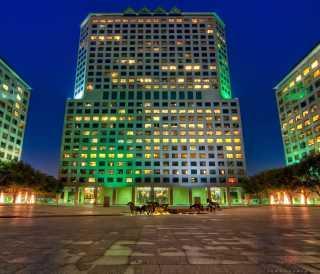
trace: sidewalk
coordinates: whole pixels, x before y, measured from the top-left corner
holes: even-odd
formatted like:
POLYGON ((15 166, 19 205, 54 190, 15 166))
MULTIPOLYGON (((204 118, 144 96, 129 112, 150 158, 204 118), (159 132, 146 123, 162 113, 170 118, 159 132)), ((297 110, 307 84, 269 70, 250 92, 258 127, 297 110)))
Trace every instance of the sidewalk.
POLYGON ((73 217, 96 216, 120 216, 125 215, 129 213, 129 207, 111 207, 107 208, 103 207, 83 206, 60 206, 34 205, 2 205, 0 208, 0 218, 26 218, 49 217, 73 217))

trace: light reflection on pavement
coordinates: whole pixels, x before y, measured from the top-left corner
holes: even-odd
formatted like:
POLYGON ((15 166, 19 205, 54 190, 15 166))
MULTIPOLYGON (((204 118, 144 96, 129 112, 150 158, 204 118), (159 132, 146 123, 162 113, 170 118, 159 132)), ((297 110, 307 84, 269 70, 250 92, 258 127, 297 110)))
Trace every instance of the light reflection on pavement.
MULTIPOLYGON (((0 273, 165 273, 298 273, 320 273, 320 208, 263 207, 261 208, 246 208, 228 209, 215 213, 203 215, 136 216, 90 216, 74 217, 70 216, 72 209, 62 218, 62 208, 36 208, 37 218, 0 218, 0 273), (52 217, 39 217, 41 213, 48 216, 48 210, 52 217)), ((34 209, 21 207, 8 209, 7 214, 30 215, 34 209)), ((96 210, 82 208, 83 212, 88 211, 95 214, 96 210)), ((5 207, 0 207, 0 215, 4 215, 5 207)), ((81 208, 73 212, 81 213, 81 208)))

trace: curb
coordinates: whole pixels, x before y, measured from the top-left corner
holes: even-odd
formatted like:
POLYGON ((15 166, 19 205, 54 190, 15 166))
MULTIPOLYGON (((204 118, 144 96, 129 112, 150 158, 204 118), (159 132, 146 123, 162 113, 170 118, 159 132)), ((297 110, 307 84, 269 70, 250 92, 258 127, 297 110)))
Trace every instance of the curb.
POLYGON ((11 219, 18 218, 29 218, 27 219, 36 218, 54 218, 73 217, 114 217, 125 216, 124 213, 120 213, 122 214, 92 214, 66 215, 36 215, 32 216, 14 215, 8 215, 0 216, 0 219, 8 219, 13 218, 11 219))

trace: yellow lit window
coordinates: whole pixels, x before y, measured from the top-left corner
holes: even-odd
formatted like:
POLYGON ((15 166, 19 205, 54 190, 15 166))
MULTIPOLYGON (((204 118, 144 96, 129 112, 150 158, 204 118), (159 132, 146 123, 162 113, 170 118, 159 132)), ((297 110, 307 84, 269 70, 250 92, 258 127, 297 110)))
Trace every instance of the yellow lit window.
POLYGON ((318 67, 319 63, 318 60, 316 60, 311 64, 311 68, 314 69, 317 67, 318 67))
POLYGON ((296 78, 296 82, 300 82, 302 80, 302 76, 300 75, 299 74, 296 78))
POLYGON ((95 183, 96 179, 95 181, 95 178, 91 177, 89 179, 88 177, 88 182, 91 183, 95 183))
POLYGON ((88 164, 92 167, 95 167, 96 166, 96 162, 91 162, 88 164))
POLYGON ((314 145, 314 139, 310 139, 309 138, 308 143, 309 146, 314 145))
POLYGON ((107 121, 108 119, 108 117, 106 116, 104 116, 102 117, 101 118, 102 121, 107 121))
POLYGON ((89 91, 92 91, 93 89, 93 85, 92 84, 88 84, 86 88, 88 92, 89 91))
POLYGON ((232 121, 238 121, 239 119, 239 117, 237 116, 232 116, 232 121))
POLYGON ((310 71, 310 70, 311 69, 308 68, 304 69, 303 73, 305 77, 310 71))

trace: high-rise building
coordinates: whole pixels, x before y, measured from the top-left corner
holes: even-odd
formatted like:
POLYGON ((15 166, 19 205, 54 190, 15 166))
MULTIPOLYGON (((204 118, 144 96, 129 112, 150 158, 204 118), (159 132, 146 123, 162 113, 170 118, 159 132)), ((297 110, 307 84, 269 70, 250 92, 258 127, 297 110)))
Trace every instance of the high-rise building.
POLYGON ((320 44, 319 44, 309 52, 284 78, 275 88, 276 92, 281 129, 286 161, 287 166, 298 162, 303 158, 310 153, 320 151, 320 122, 319 118, 320 108, 320 44))
POLYGON ((0 161, 15 161, 20 160, 21 156, 28 109, 31 88, 4 60, 0 58, 0 161))
POLYGON ((65 120, 62 144, 60 176, 67 186, 64 197, 66 202, 73 200, 80 203, 102 202, 105 197, 109 197, 111 204, 126 204, 130 201, 140 204, 151 200, 176 205, 185 205, 199 201, 204 204, 209 196, 223 204, 241 202, 241 193, 237 186, 238 178, 245 174, 245 164, 239 104, 238 99, 233 98, 231 90, 224 22, 214 13, 183 13, 174 7, 170 12, 159 8, 152 12, 145 8, 137 12, 129 8, 123 13, 90 14, 81 25, 74 98, 66 101, 65 120))

